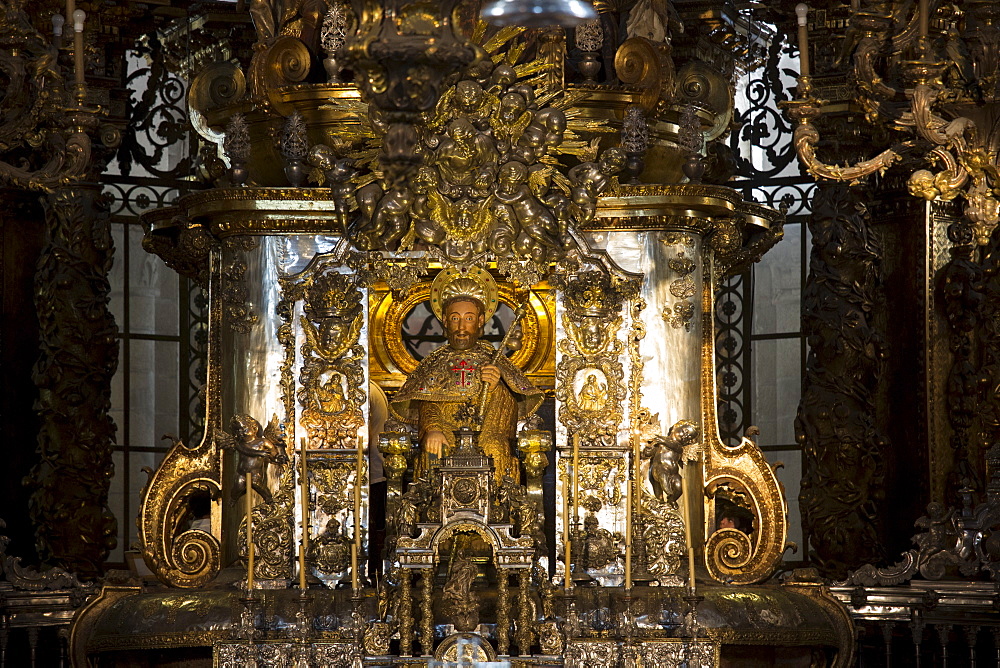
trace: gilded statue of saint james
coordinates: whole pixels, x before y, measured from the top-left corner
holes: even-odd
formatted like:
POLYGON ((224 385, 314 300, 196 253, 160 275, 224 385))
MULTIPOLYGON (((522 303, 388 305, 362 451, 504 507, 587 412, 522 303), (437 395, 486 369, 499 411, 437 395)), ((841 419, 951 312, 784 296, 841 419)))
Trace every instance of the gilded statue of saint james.
POLYGON ((506 475, 519 481, 518 460, 511 452, 517 421, 533 414, 543 400, 543 393, 533 386, 523 372, 486 342, 480 340, 486 323, 493 315, 498 304, 496 285, 487 272, 473 268, 444 269, 435 281, 431 294, 431 308, 443 323, 448 343, 428 355, 411 374, 393 401, 393 408, 403 419, 417 427, 420 451, 415 467, 416 477, 429 469, 428 455, 448 456, 455 445, 454 431, 462 426, 462 415, 468 412, 466 406, 476 407, 484 384, 489 388, 482 418, 479 445, 485 454, 492 457, 498 482, 506 475))

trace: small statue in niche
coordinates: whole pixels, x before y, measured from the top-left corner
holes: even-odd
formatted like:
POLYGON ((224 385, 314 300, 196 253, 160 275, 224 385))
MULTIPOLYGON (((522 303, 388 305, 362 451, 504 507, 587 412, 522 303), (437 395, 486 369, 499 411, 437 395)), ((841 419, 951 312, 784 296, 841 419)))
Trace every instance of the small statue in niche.
POLYGON ((530 498, 526 489, 508 476, 504 476, 497 491, 497 501, 508 509, 510 521, 515 527, 519 536, 530 536, 536 540, 536 547, 545 545, 542 530, 542 518, 536 505, 530 498))
POLYGON ((593 514, 588 514, 584 519, 584 528, 583 537, 584 545, 583 564, 586 569, 599 569, 606 566, 619 556, 618 544, 622 539, 621 534, 613 534, 609 531, 600 527, 598 517, 593 514))
POLYGON ((248 485, 260 495, 266 503, 270 503, 272 496, 267 483, 267 468, 269 464, 284 465, 288 460, 277 416, 273 415, 267 427, 262 429, 260 423, 248 414, 235 414, 230 421, 232 434, 215 428, 215 439, 225 449, 234 449, 238 454, 237 475, 233 488, 233 497, 238 498, 248 491, 248 485))
POLYGON ((479 602, 478 597, 472 590, 472 585, 478 573, 478 568, 472 560, 463 555, 458 555, 451 565, 448 579, 443 590, 443 601, 451 612, 451 620, 457 631, 467 632, 475 630, 479 624, 479 602))
POLYGON ((401 498, 399 507, 399 511, 396 516, 397 531, 397 535, 406 535, 411 536, 415 534, 416 530, 416 526, 419 521, 423 504, 422 485, 411 485, 407 491, 401 498))
POLYGON ((332 414, 341 412, 346 407, 346 400, 341 375, 334 374, 324 382, 319 383, 315 391, 316 400, 322 412, 332 414))
POLYGON ((595 373, 588 373, 586 379, 577 395, 577 401, 580 409, 584 411, 601 411, 606 403, 607 389, 607 383, 599 383, 595 373))

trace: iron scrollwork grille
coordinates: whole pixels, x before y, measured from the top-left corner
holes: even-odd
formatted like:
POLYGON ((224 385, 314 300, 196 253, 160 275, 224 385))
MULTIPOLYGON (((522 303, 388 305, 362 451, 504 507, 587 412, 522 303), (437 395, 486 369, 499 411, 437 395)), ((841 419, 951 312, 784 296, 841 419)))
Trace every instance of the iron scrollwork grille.
POLYGON ((207 296, 200 286, 177 274, 140 248, 143 232, 137 217, 145 211, 167 206, 199 184, 194 179, 200 142, 188 123, 185 80, 167 69, 163 49, 155 35, 141 38, 127 56, 127 85, 132 92, 127 107, 127 123, 120 149, 102 174, 103 193, 110 206, 115 247, 115 267, 112 271, 112 308, 119 326, 120 362, 114 384, 112 412, 119 428, 114 454, 114 476, 109 504, 119 521, 118 549, 108 558, 111 563, 124 563, 124 553, 136 539, 134 517, 145 478, 140 467, 157 465, 171 443, 160 438, 168 434, 187 443, 198 443, 204 431, 204 413, 200 392, 205 381, 208 308, 207 296), (135 404, 152 395, 153 410, 135 404))
MULTIPOLYGON (((761 352, 796 349, 798 379, 805 366, 806 344, 801 331, 800 316, 779 326, 754 317, 764 304, 776 301, 768 291, 771 287, 756 274, 775 259, 768 256, 744 274, 732 277, 720 287, 716 305, 716 349, 719 427, 724 442, 735 446, 749 426, 771 422, 757 438, 770 461, 784 461, 787 467, 779 473, 789 495, 789 539, 801 543, 802 529, 797 500, 801 471, 799 447, 790 435, 792 418, 779 420, 776 408, 781 405, 798 406, 801 383, 789 382, 780 396, 764 403, 756 394, 762 377, 775 380, 777 370, 762 368, 761 352)), ((778 104, 789 99, 796 72, 789 67, 797 51, 791 39, 770 27, 764 31, 775 35, 768 45, 764 66, 745 74, 737 83, 734 128, 728 142, 735 159, 736 177, 730 184, 742 192, 743 197, 776 208, 786 208, 786 238, 781 244, 795 244, 771 250, 771 254, 797 255, 796 302, 800 301, 807 274, 808 236, 805 224, 815 183, 800 171, 791 139, 791 126, 778 104)))

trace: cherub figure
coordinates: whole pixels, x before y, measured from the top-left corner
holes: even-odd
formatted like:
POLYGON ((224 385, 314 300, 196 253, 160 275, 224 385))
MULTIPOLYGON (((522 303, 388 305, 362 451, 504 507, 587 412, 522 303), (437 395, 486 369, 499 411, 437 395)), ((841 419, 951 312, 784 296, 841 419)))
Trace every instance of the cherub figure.
POLYGON ((374 249, 391 243, 403 237, 409 229, 409 218, 407 214, 414 200, 414 193, 407 187, 401 185, 389 189, 380 199, 374 209, 370 224, 364 232, 364 240, 368 249, 374 249))
POLYGON ((477 129, 483 131, 488 129, 491 116, 499 103, 497 96, 491 92, 485 91, 480 83, 471 79, 465 79, 460 81, 442 96, 437 108, 435 123, 443 123, 457 115, 467 117, 477 129))
POLYGON ((414 195, 414 199, 410 211, 416 236, 427 243, 436 244, 443 242, 446 236, 445 230, 441 226, 442 221, 452 219, 452 203, 442 196, 439 191, 440 181, 438 173, 433 167, 423 166, 417 169, 410 182, 410 187, 414 195))
POLYGON ((650 472, 654 494, 660 501, 676 503, 682 492, 680 469, 681 448, 673 440, 658 435, 654 440, 652 446, 648 446, 643 451, 643 457, 651 457, 650 472))
POLYGON ((529 125, 533 117, 532 113, 527 110, 527 103, 523 96, 518 93, 511 92, 506 94, 501 98, 498 113, 493 125, 492 131, 499 151, 505 160, 508 156, 511 147, 516 144, 525 128, 529 125))
POLYGON ((496 200, 508 206, 513 213, 521 229, 526 235, 539 244, 546 247, 558 247, 559 225, 552 213, 535 197, 527 183, 529 172, 528 167, 520 162, 512 161, 505 164, 500 168, 497 186, 494 193, 496 200))
POLYGON ((672 426, 666 437, 658 436, 653 439, 653 445, 643 449, 642 457, 651 457, 650 474, 654 494, 660 501, 676 504, 682 493, 680 466, 686 446, 690 446, 698 441, 700 434, 698 427, 692 421, 680 420, 672 426))
MULTIPOLYGON (((317 144, 310 150, 307 161, 311 166, 323 173, 325 185, 335 194, 334 204, 338 222, 342 232, 346 233, 353 187, 351 180, 359 171, 355 166, 353 160, 338 154, 336 150, 323 144, 317 144)), ((340 146, 341 151, 346 150, 346 146, 340 146)))
POLYGON ((597 163, 591 162, 582 163, 572 168, 568 174, 568 178, 572 185, 572 209, 576 216, 578 222, 589 222, 595 216, 597 198, 611 183, 612 177, 618 174, 625 167, 625 155, 619 148, 611 147, 604 152, 597 163))
POLYGON ((270 503, 272 496, 267 484, 267 468, 269 464, 283 465, 289 461, 276 414, 263 431, 259 422, 248 414, 237 414, 232 417, 230 427, 232 434, 216 428, 215 439, 222 447, 235 450, 238 454, 237 477, 233 487, 233 497, 237 498, 247 492, 248 480, 252 489, 258 492, 265 502, 270 503))

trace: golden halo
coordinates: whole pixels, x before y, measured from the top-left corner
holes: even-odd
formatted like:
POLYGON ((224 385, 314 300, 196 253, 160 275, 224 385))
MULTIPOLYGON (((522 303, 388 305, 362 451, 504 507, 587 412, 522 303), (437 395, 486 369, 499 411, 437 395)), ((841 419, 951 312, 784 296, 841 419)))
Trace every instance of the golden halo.
POLYGON ((459 266, 446 268, 440 271, 432 283, 430 295, 430 304, 433 312, 440 321, 444 322, 444 315, 442 311, 443 304, 453 296, 462 295, 478 299, 485 307, 485 319, 488 323, 498 307, 498 288, 495 281, 488 271, 478 267, 459 266))

